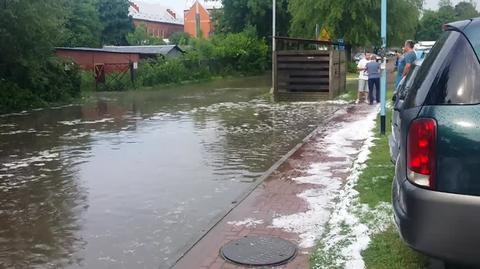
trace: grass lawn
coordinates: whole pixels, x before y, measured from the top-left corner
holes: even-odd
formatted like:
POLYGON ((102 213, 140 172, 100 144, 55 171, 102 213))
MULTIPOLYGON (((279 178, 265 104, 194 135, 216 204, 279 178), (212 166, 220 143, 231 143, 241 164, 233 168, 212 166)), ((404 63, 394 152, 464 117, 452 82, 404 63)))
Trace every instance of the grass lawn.
MULTIPOLYGON (((405 269, 428 268, 428 258, 425 256, 407 247, 400 238, 397 230, 392 220, 389 228, 382 232, 373 236, 368 248, 362 252, 367 269, 381 269, 385 268, 396 269, 405 269)), ((356 189, 359 193, 361 203, 368 204, 372 209, 382 202, 391 202, 391 187, 394 174, 394 167, 389 158, 388 135, 391 129, 387 128, 387 135, 384 136, 378 135, 375 144, 371 150, 372 154, 367 162, 367 167, 360 176, 356 189)), ((387 124, 390 118, 389 112, 387 124)), ((379 126, 379 118, 376 125, 379 126)))
MULTIPOLYGON (((370 154, 364 168, 358 178, 357 183, 354 188, 359 194, 353 199, 351 212, 360 220, 358 224, 367 226, 370 241, 367 248, 361 252, 366 269, 414 269, 428 268, 429 262, 427 257, 408 248, 402 241, 393 222, 393 213, 391 207, 391 188, 394 175, 394 166, 390 160, 388 142, 388 137, 391 131, 390 123, 391 115, 391 109, 387 108, 387 122, 386 135, 379 135, 380 123, 380 116, 377 117, 376 126, 374 132, 376 136, 370 149, 370 154)), ((356 239, 351 230, 356 227, 345 223, 345 227, 339 227, 340 240, 336 241, 335 247, 326 245, 331 230, 336 229, 327 225, 324 239, 319 240, 316 250, 311 257, 311 268, 344 268, 346 260, 343 260, 342 251, 352 246, 356 239)), ((348 92, 339 98, 349 101, 356 100, 357 86, 356 74, 347 76, 347 86, 348 92)), ((387 101, 392 99, 392 90, 387 92, 387 101)))
MULTIPOLYGON (((390 109, 387 108, 387 133, 383 136, 376 132, 376 137, 375 144, 371 149, 370 159, 366 162, 367 166, 363 171, 359 178, 356 189, 359 193, 359 199, 362 204, 367 204, 370 208, 374 208, 383 202, 391 203, 391 188, 394 175, 394 166, 390 160, 388 141, 388 136, 391 132, 390 123, 391 116, 390 109)), ((371 241, 367 249, 362 252, 367 269, 397 269, 405 269, 428 268, 428 258, 425 256, 407 247, 402 241, 392 220, 390 226, 384 231, 372 236, 371 241)), ((387 93, 387 100, 391 100, 392 90, 387 93)), ((380 124, 380 117, 378 117, 376 127, 378 131, 380 124)))
POLYGON ((348 101, 355 101, 357 98, 357 88, 358 83, 357 79, 358 75, 357 73, 348 73, 347 76, 347 82, 346 86, 347 88, 347 92, 339 97, 340 99, 348 101))

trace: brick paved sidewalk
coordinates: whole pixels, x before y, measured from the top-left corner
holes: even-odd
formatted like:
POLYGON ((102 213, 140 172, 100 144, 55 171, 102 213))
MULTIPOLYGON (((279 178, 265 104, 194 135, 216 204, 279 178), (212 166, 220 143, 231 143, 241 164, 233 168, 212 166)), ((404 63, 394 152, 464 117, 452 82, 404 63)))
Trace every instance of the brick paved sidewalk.
MULTIPOLYGON (((189 251, 185 255, 173 268, 182 269, 246 268, 225 261, 219 254, 220 248, 227 242, 249 235, 272 235, 288 240, 300 246, 297 257, 291 263, 273 268, 309 268, 309 257, 314 249, 312 244, 316 238, 311 237, 320 235, 324 225, 329 219, 329 210, 334 202, 335 189, 330 190, 326 181, 341 188, 347 177, 352 164, 351 159, 328 153, 327 147, 336 145, 326 145, 325 137, 332 133, 346 122, 354 122, 364 119, 367 114, 371 114, 376 107, 361 105, 359 106, 349 106, 337 113, 325 127, 320 129, 302 146, 261 184, 244 200, 217 224, 189 251), (334 163, 330 171, 324 171, 327 176, 322 184, 313 184, 295 179, 311 176, 309 170, 315 163, 334 163), (301 217, 309 218, 311 223, 302 229, 274 226, 272 222, 282 216, 301 217), (306 191, 326 196, 320 200, 325 203, 320 214, 313 212, 310 203, 303 197, 306 191), (311 219, 309 214, 313 214, 311 219)), ((363 140, 350 141, 350 147, 357 150, 361 148, 363 140)))

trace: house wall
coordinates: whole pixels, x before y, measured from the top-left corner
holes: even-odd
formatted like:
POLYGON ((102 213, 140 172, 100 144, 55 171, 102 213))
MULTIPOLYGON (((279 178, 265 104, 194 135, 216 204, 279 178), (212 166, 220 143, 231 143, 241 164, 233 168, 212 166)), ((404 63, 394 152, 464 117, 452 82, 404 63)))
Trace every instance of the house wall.
POLYGON ((133 19, 134 25, 137 26, 143 24, 147 27, 147 31, 153 36, 160 38, 168 38, 170 37, 172 33, 179 32, 183 32, 184 28, 184 26, 180 24, 174 24, 158 22, 149 21, 145 20, 133 19))
POLYGON ((107 73, 117 71, 123 71, 128 69, 129 65, 134 62, 139 62, 139 54, 123 53, 97 52, 93 51, 67 50, 57 49, 56 52, 57 56, 64 58, 73 60, 81 68, 85 70, 94 70, 95 64, 105 64, 105 72, 107 73))
POLYGON ((213 26, 209 12, 200 4, 200 3, 196 2, 190 9, 185 11, 184 16, 184 31, 194 37, 198 36, 197 35, 196 22, 196 18, 197 10, 200 17, 200 28, 203 34, 203 38, 208 38, 213 31, 213 26))

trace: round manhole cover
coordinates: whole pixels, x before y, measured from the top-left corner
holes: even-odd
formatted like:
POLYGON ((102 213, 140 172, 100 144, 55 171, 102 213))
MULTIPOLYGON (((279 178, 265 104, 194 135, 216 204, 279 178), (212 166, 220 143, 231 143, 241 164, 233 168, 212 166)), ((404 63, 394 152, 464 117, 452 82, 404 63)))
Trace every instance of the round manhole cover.
POLYGON ((279 238, 267 236, 247 236, 238 240, 231 241, 222 247, 221 252, 222 256, 227 260, 239 264, 253 266, 265 266, 283 264, 293 259, 297 252, 296 246, 288 241, 279 238))

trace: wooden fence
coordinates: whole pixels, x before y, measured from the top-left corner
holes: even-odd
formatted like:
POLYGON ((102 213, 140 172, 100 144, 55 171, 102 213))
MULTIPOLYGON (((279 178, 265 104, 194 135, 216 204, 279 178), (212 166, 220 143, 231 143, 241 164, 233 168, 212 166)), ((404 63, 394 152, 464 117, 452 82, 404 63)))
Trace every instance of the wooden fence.
POLYGON ((274 95, 276 100, 281 101, 317 101, 335 97, 346 91, 346 55, 344 50, 338 50, 339 45, 334 43, 303 39, 276 37, 277 51, 273 54, 274 82, 274 95))

